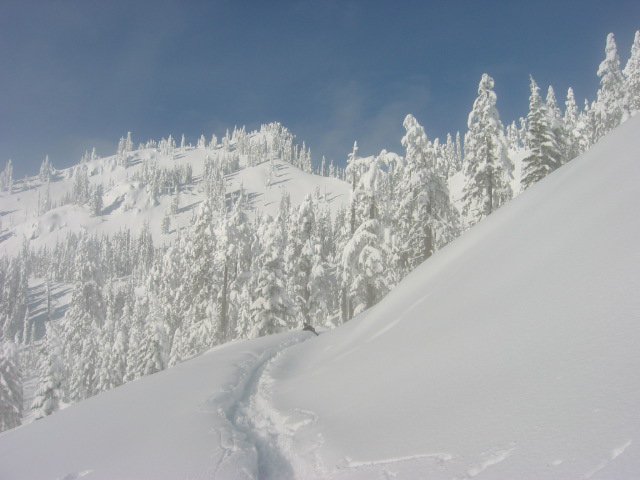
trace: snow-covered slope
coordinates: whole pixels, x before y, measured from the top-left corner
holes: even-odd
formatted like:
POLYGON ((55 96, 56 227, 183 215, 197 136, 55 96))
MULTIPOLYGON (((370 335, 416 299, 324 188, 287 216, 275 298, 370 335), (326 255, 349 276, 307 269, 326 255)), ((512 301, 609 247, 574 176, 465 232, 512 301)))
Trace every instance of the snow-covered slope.
MULTIPOLYGON (((136 236, 146 222, 157 246, 171 241, 179 229, 190 224, 197 207, 205 197, 202 176, 207 158, 217 161, 234 150, 232 144, 229 149, 184 147, 167 154, 155 148, 145 148, 128 153, 128 167, 118 164, 116 156, 93 159, 85 162, 91 186, 102 185, 104 190, 102 213, 96 216, 92 215, 89 206, 63 202, 72 193, 74 181, 74 167, 57 171, 49 184, 48 196, 52 205, 60 205, 40 215, 41 205, 46 195, 47 184, 32 176, 14 183, 13 193, 0 192, 0 255, 14 254, 18 252, 25 237, 33 247, 52 246, 68 233, 84 231, 100 234, 108 234, 129 228, 136 236), (194 181, 182 186, 178 211, 171 215, 171 231, 162 233, 162 220, 174 200, 175 193, 163 193, 153 199, 148 186, 137 179, 145 165, 166 170, 191 166, 194 181)), ((349 185, 337 178, 314 175, 303 171, 289 163, 273 157, 253 159, 250 167, 247 155, 239 155, 239 170, 226 176, 226 190, 230 198, 242 187, 251 207, 266 214, 275 215, 283 192, 289 193, 293 205, 299 204, 307 194, 317 193, 323 204, 334 211, 348 200, 349 185)), ((248 133, 249 141, 260 142, 261 132, 248 133)))
POLYGON ((275 407, 280 411, 312 410, 317 421, 295 434, 294 467, 302 478, 378 478, 385 471, 403 478, 636 478, 640 473, 640 285, 640 219, 637 208, 640 165, 638 161, 640 120, 637 116, 603 139, 592 150, 542 181, 437 254, 409 276, 375 308, 338 329, 291 349, 275 371, 275 407))
POLYGON ((640 312, 640 221, 636 209, 640 170, 639 116, 605 137, 587 153, 540 182, 428 260, 375 307, 336 330, 317 336, 304 332, 229 344, 180 366, 120 387, 29 425, 0 435, 0 478, 155 478, 331 478, 520 479, 636 478, 640 471, 640 312))
POLYGON ((230 342, 186 363, 128 384, 74 405, 51 416, 11 431, 0 433, 0 478, 9 480, 68 479, 185 479, 242 478, 241 469, 251 464, 244 454, 251 439, 245 439, 237 424, 243 404, 257 385, 256 369, 291 344, 309 338, 309 332, 265 337, 249 342, 230 342))

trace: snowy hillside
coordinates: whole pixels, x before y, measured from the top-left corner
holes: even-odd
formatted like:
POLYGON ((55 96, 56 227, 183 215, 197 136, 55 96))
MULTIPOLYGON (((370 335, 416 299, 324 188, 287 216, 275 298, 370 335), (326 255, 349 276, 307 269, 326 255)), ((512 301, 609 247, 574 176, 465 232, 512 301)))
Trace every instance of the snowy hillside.
POLYGON ((592 150, 536 185, 426 262, 369 313, 320 338, 290 349, 273 374, 275 411, 286 412, 295 409, 314 412, 315 421, 292 436, 281 430, 282 444, 295 444, 292 465, 301 478, 383 478, 386 471, 389 478, 635 478, 640 470, 637 441, 640 434, 640 357, 637 346, 640 341, 640 254, 640 225, 636 209, 640 117, 636 117, 600 141, 592 150))
POLYGON ((327 478, 340 479, 405 478, 409 479, 634 478, 639 473, 640 337, 640 254, 640 224, 636 209, 640 167, 638 162, 640 117, 635 117, 602 139, 591 150, 531 188, 426 261, 373 308, 340 327, 317 337, 310 333, 293 333, 228 344, 176 367, 109 391, 34 423, 0 435, 0 477, 13 479, 56 478, 114 479, 119 478, 327 478))
POLYGON ((112 156, 99 158, 88 155, 81 164, 65 169, 47 172, 46 179, 35 176, 14 182, 12 193, 0 190, 0 256, 17 254, 25 237, 33 248, 45 246, 51 247, 69 233, 110 234, 129 228, 136 235, 146 222, 156 243, 160 245, 171 242, 180 228, 190 225, 198 206, 206 196, 204 174, 208 164, 236 163, 226 167, 226 192, 229 198, 234 198, 242 187, 251 208, 275 216, 283 192, 289 193, 293 205, 299 205, 307 194, 317 193, 322 202, 334 211, 348 201, 349 186, 336 178, 316 175, 302 171, 284 158, 273 145, 275 139, 288 134, 285 129, 277 130, 268 126, 261 131, 236 135, 225 142, 207 145, 202 140, 198 147, 144 144, 141 149, 122 152, 112 156), (91 198, 84 202, 72 197, 77 194, 78 171, 85 167, 90 188, 102 187, 101 209, 95 213, 91 211, 91 198), (162 220, 170 212, 171 228, 165 233, 162 229, 162 220), (155 188, 151 181, 158 178, 174 187, 167 191, 164 185, 155 188), (172 176, 184 177, 174 182, 164 179, 172 176))

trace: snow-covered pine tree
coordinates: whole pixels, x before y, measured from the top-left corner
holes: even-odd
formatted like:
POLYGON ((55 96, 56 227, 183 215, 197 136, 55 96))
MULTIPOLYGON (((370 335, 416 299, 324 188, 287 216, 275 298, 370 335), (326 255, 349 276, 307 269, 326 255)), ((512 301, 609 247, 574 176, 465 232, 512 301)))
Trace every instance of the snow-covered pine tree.
POLYGON ((0 191, 12 192, 13 184, 13 168, 12 161, 10 158, 6 163, 5 167, 0 174, 0 191))
POLYGON ((126 137, 121 137, 119 141, 116 153, 116 164, 127 168, 129 159, 129 154, 133 149, 133 144, 131 132, 128 132, 126 137))
POLYGON ((54 171, 53 167, 49 161, 48 155, 46 155, 41 165, 39 172, 39 178, 42 183, 49 182, 52 178, 54 171))
POLYGON ((510 184, 513 169, 513 165, 508 155, 502 124, 496 107, 497 97, 494 91, 494 80, 487 74, 483 74, 478 89, 478 94, 468 118, 468 131, 465 136, 464 145, 464 165, 465 183, 462 200, 463 204, 463 212, 469 225, 473 225, 490 214, 500 206, 512 198, 512 190, 510 184))
POLYGON ((39 202, 38 210, 40 215, 41 215, 47 212, 51 209, 51 200, 50 187, 50 183, 51 182, 47 181, 44 186, 44 190, 41 196, 39 195, 39 202))
POLYGON ((579 122, 579 113, 573 89, 569 86, 567 93, 567 97, 565 103, 565 110, 563 119, 567 136, 566 137, 565 151, 564 156, 567 161, 571 160, 576 157, 581 153, 581 140, 580 138, 583 134, 579 122))
POLYGON ((349 302, 352 310, 351 315, 356 315, 376 304, 388 292, 388 287, 385 274, 388 268, 387 255, 384 249, 380 224, 375 217, 366 220, 360 225, 345 246, 342 256, 342 272, 349 272, 343 279, 345 284, 349 302))
POLYGON ((284 248, 282 235, 275 220, 268 216, 260 224, 257 236, 262 245, 261 253, 257 259, 254 271, 256 272, 255 297, 251 305, 251 325, 246 336, 255 337, 276 333, 292 327, 295 320, 293 313, 293 305, 287 294, 284 271, 283 252, 284 248))
POLYGON ((119 322, 119 327, 116 331, 112 347, 109 352, 108 363, 112 388, 123 384, 126 374, 126 367, 128 344, 128 329, 119 322))
POLYGON ((635 32, 634 41, 631 50, 630 56, 623 71, 624 77, 624 90, 626 93, 626 103, 627 107, 631 113, 636 113, 640 111, 640 30, 635 32))
POLYGON ((148 299, 146 293, 143 289, 138 289, 135 293, 135 298, 129 319, 129 337, 126 366, 127 365, 125 380, 128 381, 134 380, 144 375, 147 332, 147 320, 149 317, 149 310, 148 299))
POLYGON ((167 210, 164 215, 162 220, 161 227, 161 232, 166 235, 170 233, 171 229, 171 221, 170 212, 171 211, 167 210))
MULTIPOLYGON (((128 131, 130 132, 127 132, 127 136, 124 143, 124 151, 127 153, 133 151, 134 146, 132 138, 132 132, 128 131)), ((92 159, 96 158, 95 157, 95 148, 92 153, 92 159)))
POLYGON ((88 176, 87 168, 86 164, 80 164, 74 168, 74 181, 72 189, 72 197, 75 204, 82 205, 90 201, 90 186, 88 176))
POLYGON ((346 231, 352 233, 346 237, 340 261, 340 279, 343 297, 342 301, 343 319, 347 320, 377 303, 388 290, 388 256, 384 239, 383 228, 380 222, 380 204, 384 201, 381 197, 386 181, 386 173, 382 168, 381 157, 386 155, 384 151, 381 156, 358 158, 352 155, 350 175, 357 174, 355 188, 352 192, 349 226, 346 231), (354 223, 357 227, 353 232, 354 223))
POLYGON ((100 276, 95 254, 92 250, 92 244, 85 234, 80 241, 77 252, 76 261, 75 283, 70 306, 66 313, 63 321, 64 337, 64 359, 70 370, 70 382, 69 395, 72 400, 81 400, 97 393, 98 372, 97 368, 98 350, 97 340, 101 328, 104 322, 105 310, 102 292, 99 283, 100 276))
POLYGON ((561 111, 558 105, 553 87, 550 85, 548 88, 545 104, 551 130, 555 140, 555 143, 558 149, 558 157, 560 166, 569 160, 565 156, 568 141, 566 128, 564 124, 564 119, 561 111))
POLYGON ((456 172, 461 171, 463 164, 463 150, 461 136, 460 131, 456 132, 455 145, 456 170, 456 172))
POLYGON ((23 246, 23 251, 19 257, 15 257, 10 260, 5 271, 5 277, 0 285, 2 288, 2 302, 0 302, 0 340, 13 341, 17 343, 21 342, 24 329, 23 322, 25 318, 27 307, 27 294, 29 270, 28 267, 28 250, 25 251, 23 246))
POLYGON ((177 215, 175 214, 179 213, 180 207, 180 192, 178 188, 176 187, 172 198, 170 212, 173 215, 177 215))
POLYGON ((579 115, 579 130, 581 133, 580 138, 580 151, 583 152, 587 150, 598 140, 597 134, 596 102, 589 103, 585 98, 583 110, 579 115))
POLYGON ((92 187, 89 201, 89 205, 91 212, 93 216, 97 216, 101 215, 103 207, 103 188, 101 184, 97 184, 95 188, 92 187))
POLYGON ((448 169, 443 160, 438 158, 438 152, 434 145, 430 143, 423 128, 412 115, 407 115, 403 123, 406 133, 402 140, 402 145, 406 148, 404 174, 399 193, 400 202, 397 209, 397 221, 395 231, 400 246, 399 257, 399 268, 403 271, 401 276, 405 275, 431 255, 438 248, 442 247, 458 234, 459 224, 458 213, 451 203, 446 177, 448 169))
POLYGON ((168 359, 168 341, 166 327, 159 321, 152 321, 147 323, 143 338, 144 347, 142 353, 142 362, 141 369, 142 375, 149 375, 163 370, 166 366, 168 359))
MULTIPOLYGON (((295 305, 297 314, 299 315, 298 326, 302 326, 303 323, 311 323, 310 303, 309 305, 311 292, 310 287, 311 274, 313 266, 315 246, 317 242, 315 234, 316 225, 315 208, 310 193, 305 198, 289 223, 289 228, 284 255, 287 290, 289 296, 295 305)), ((281 211, 279 216, 284 215, 281 211)))
POLYGON ((45 341, 41 350, 40 355, 39 376, 37 389, 31 407, 36 419, 42 418, 51 414, 58 410, 60 406, 62 384, 60 377, 60 368, 56 363, 56 359, 50 349, 47 341, 45 341))
POLYGON ((366 218, 361 215, 364 211, 358 203, 360 199, 356 192, 359 185, 361 176, 365 174, 369 169, 371 157, 359 157, 358 152, 359 148, 357 142, 354 142, 352 153, 348 155, 346 171, 346 179, 351 186, 350 211, 349 222, 350 232, 353 234, 362 220, 366 218))
POLYGON ((186 264, 190 266, 189 278, 185 279, 189 286, 190 301, 185 314, 185 327, 182 334, 188 334, 188 349, 190 355, 194 355, 206 348, 216 344, 216 336, 219 321, 217 309, 215 304, 220 286, 219 273, 214 267, 214 260, 217 247, 214 232, 216 218, 211 198, 207 198, 201 205, 192 230, 191 241, 186 244, 186 264))
POLYGON ((531 154, 523 160, 523 168, 521 182, 522 189, 526 189, 543 178, 561 165, 561 153, 550 123, 550 118, 547 109, 540 96, 539 88, 532 76, 530 82, 530 106, 527 118, 527 146, 531 154))
POLYGON ((599 66, 597 74, 600 79, 600 87, 597 94, 597 99, 595 111, 596 121, 596 137, 599 138, 620 124, 626 115, 625 104, 624 78, 621 68, 614 35, 612 32, 607 35, 605 54, 605 58, 599 66))
POLYGON ((23 400, 22 380, 20 371, 17 346, 11 341, 0 342, 0 432, 6 430, 20 426, 22 418, 23 400))
POLYGON ((63 380, 64 370, 61 362, 60 329, 59 324, 48 322, 45 323, 46 333, 38 351, 39 362, 38 367, 38 384, 36 392, 31 408, 37 418, 41 418, 55 412, 59 408, 63 395, 63 380))
POLYGON ((189 354, 187 350, 185 337, 182 332, 182 328, 179 326, 174 332, 171 344, 167 366, 171 367, 180 363, 185 359, 189 358, 189 354))
POLYGON ((217 270, 222 274, 222 278, 219 297, 221 337, 228 338, 236 331, 235 335, 246 336, 248 331, 250 318, 249 310, 251 307, 250 290, 246 287, 251 278, 254 259, 257 253, 252 247, 254 240, 255 232, 246 212, 246 197, 241 189, 238 199, 220 227, 221 230, 217 236, 219 240, 216 255, 217 270))
POLYGON ((515 121, 511 121, 513 122, 506 127, 506 135, 507 145, 509 150, 517 150, 521 148, 519 135, 518 128, 515 121))

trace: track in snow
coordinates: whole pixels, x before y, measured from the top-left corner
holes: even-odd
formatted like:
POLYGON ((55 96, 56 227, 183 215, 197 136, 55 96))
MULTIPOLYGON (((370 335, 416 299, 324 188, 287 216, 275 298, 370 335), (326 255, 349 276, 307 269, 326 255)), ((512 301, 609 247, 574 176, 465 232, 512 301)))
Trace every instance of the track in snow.
POLYGON ((241 367, 243 373, 240 381, 230 392, 228 405, 220 410, 228 422, 227 429, 221 433, 222 456, 216 469, 216 478, 244 478, 254 480, 272 479, 285 480, 296 478, 290 460, 290 450, 286 447, 297 427, 310 422, 300 422, 292 429, 287 425, 290 417, 278 411, 271 406, 272 380, 270 372, 274 363, 282 353, 292 346, 314 337, 306 332, 291 336, 274 348, 267 350, 241 367))

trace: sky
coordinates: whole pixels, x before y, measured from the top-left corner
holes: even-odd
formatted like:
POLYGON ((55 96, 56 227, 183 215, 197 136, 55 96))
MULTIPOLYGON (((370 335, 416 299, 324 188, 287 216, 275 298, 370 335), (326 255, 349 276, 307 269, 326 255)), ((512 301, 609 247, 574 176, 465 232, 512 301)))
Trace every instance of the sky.
POLYGON ((628 57, 634 33, 640 26, 640 2, 634 1, 379 1, 374 0, 220 1, 23 1, 3 0, 0 5, 0 163, 13 158, 15 177, 36 173, 46 153, 57 168, 77 163, 83 151, 95 147, 100 155, 114 154, 118 139, 131 130, 135 142, 184 134, 193 144, 201 133, 221 135, 235 125, 256 129, 263 123, 279 121, 310 146, 315 160, 324 155, 342 164, 356 139, 362 153, 377 153, 383 148, 401 152, 402 120, 407 113, 414 114, 432 138, 463 130, 483 71, 495 77, 498 106, 504 124, 527 114, 529 74, 544 88, 551 83, 562 101, 568 86, 573 86, 579 101, 594 98, 599 82, 595 72, 603 56, 606 33, 615 33, 623 66, 628 57))

